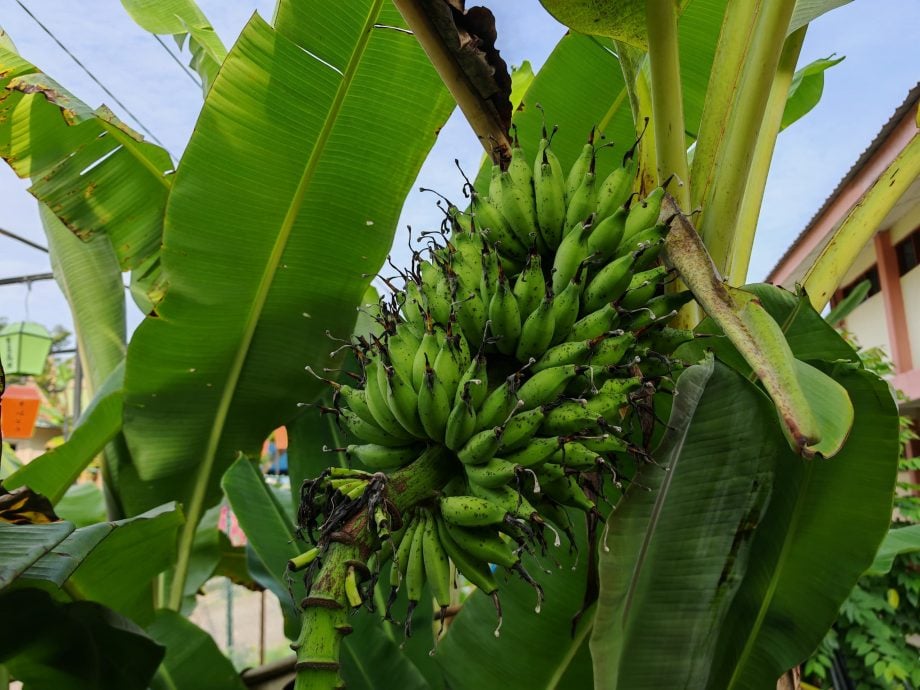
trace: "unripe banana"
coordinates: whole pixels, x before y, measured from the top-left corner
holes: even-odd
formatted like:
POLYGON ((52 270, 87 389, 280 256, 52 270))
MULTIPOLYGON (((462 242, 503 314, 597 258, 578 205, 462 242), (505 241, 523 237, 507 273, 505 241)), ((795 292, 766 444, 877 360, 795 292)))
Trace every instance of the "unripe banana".
POLYGON ((523 403, 520 410, 525 411, 540 407, 553 401, 564 391, 568 382, 581 372, 582 368, 573 364, 559 366, 543 369, 535 373, 532 377, 522 384, 517 393, 518 397, 523 403))
POLYGON ((428 309, 436 321, 440 323, 446 323, 450 314, 452 301, 448 284, 441 268, 430 262, 421 262, 419 269, 422 280, 421 289, 424 295, 428 309))
POLYGON ((457 453, 457 457, 465 464, 483 464, 494 456, 500 445, 503 432, 502 426, 484 430, 473 435, 457 453))
MULTIPOLYGON (((475 291, 469 291, 463 296, 458 295, 458 300, 456 304, 456 316, 465 340, 474 347, 481 346, 485 332, 487 317, 487 307, 482 298, 477 284, 475 291)), ((477 269, 477 280, 480 274, 477 269)))
POLYGON ((589 255, 587 240, 590 233, 590 227, 586 228, 584 224, 578 222, 563 239, 555 254, 553 265, 552 286, 554 294, 560 294, 578 274, 582 263, 589 255))
POLYGON ((536 511, 527 499, 519 492, 506 485, 493 489, 487 488, 471 483, 470 488, 471 493, 498 506, 511 516, 523 520, 529 520, 535 515, 536 511))
POLYGON ((333 401, 341 398, 350 410, 362 420, 373 425, 378 426, 367 404, 365 389, 358 389, 347 385, 331 382, 335 391, 333 401))
POLYGON ((636 257, 632 254, 625 254, 604 266, 591 280, 585 288, 582 303, 582 313, 589 314, 601 308, 606 304, 615 301, 621 297, 629 285, 632 275, 632 270, 636 257))
POLYGON ((383 365, 377 368, 378 384, 381 388, 386 390, 386 398, 389 409, 402 427, 410 434, 418 438, 426 438, 425 431, 418 417, 417 394, 411 385, 403 379, 402 375, 391 366, 383 365))
POLYGON ((545 415, 541 408, 536 408, 515 415, 506 425, 500 448, 500 452, 504 453, 510 451, 516 450, 524 446, 536 433, 540 426, 545 415))
POLYGON ((504 254, 520 259, 524 258, 528 254, 527 245, 520 242, 505 219, 488 198, 482 198, 473 191, 471 202, 473 213, 474 222, 493 245, 498 246, 504 254))
POLYGON ((468 528, 458 527, 445 522, 446 531, 453 539, 459 547, 478 560, 497 565, 501 567, 511 568, 517 564, 520 559, 513 551, 495 532, 485 528, 468 528))
POLYGON ((564 444, 552 457, 553 462, 569 468, 581 471, 589 471, 597 468, 598 464, 603 463, 603 458, 597 453, 590 450, 579 442, 572 441, 564 444))
POLYGON ((488 394, 488 381, 487 360, 483 354, 479 353, 472 360, 460 379, 454 401, 456 403, 466 396, 471 406, 476 410, 482 405, 488 394))
POLYGON ((554 153, 550 150, 548 142, 544 139, 534 167, 533 180, 534 186, 536 214, 540 231, 545 243, 550 250, 555 250, 561 242, 566 213, 565 194, 565 183, 559 162, 554 153))
POLYGON ((561 293, 556 293, 553 299, 554 334, 550 344, 558 344, 566 339, 578 318, 582 288, 580 273, 577 272, 575 276, 561 293))
POLYGON ((657 266, 649 270, 634 274, 627 290, 619 302, 619 306, 628 310, 635 309, 642 306, 654 296, 659 286, 668 274, 668 269, 663 266, 657 266))
POLYGON ((499 283, 500 267, 498 252, 484 244, 481 260, 481 264, 482 272, 480 284, 480 294, 488 312, 488 306, 496 292, 499 283))
POLYGON ((492 572, 487 563, 473 556, 459 546, 447 529, 445 521, 438 519, 437 524, 438 534, 441 542, 450 559, 462 575, 485 594, 497 597, 498 585, 492 572))
POLYGON ((657 187, 642 202, 631 205, 626 222, 624 232, 624 240, 627 240, 638 233, 658 223, 661 206, 665 190, 661 187, 657 187))
POLYGON ((462 355, 460 351, 454 347, 451 340, 445 337, 434 360, 432 367, 436 375, 443 385, 449 400, 454 399, 461 375, 461 363, 462 355))
POLYGON ((466 465, 465 470, 467 478, 470 482, 486 488, 496 488, 505 485, 513 479, 518 469, 518 466, 498 457, 494 457, 483 465, 466 465))
POLYGON ((432 593, 442 613, 442 621, 444 610, 451 604, 451 581, 450 566, 447 555, 440 541, 434 516, 428 513, 425 519, 422 541, 423 560, 426 578, 431 588, 432 593))
POLYGON ((596 255, 599 261, 605 262, 617 255, 617 250, 623 238, 627 213, 625 209, 620 208, 612 214, 600 220, 600 215, 596 218, 594 226, 587 240, 589 253, 596 255))
POLYGON ((368 469, 376 471, 400 468, 410 463, 419 456, 420 450, 418 446, 391 447, 368 443, 370 444, 348 445, 345 450, 348 456, 357 460, 368 469))
POLYGON ((468 394, 465 400, 462 395, 455 401, 447 420, 444 440, 447 447, 455 452, 463 447, 476 430, 477 414, 468 394))
POLYGON ((578 189, 581 185, 595 155, 594 142, 595 131, 592 129, 587 142, 573 164, 566 179, 565 190, 566 205, 570 204, 573 197, 578 189))
POLYGON ((420 390, 423 384, 427 367, 431 365, 436 359, 440 346, 440 342, 435 330, 441 327, 434 325, 430 318, 426 320, 426 329, 423 335, 418 348, 413 356, 412 373, 412 382, 415 390, 420 390))
POLYGON ((544 483, 542 486, 546 495, 555 501, 564 505, 579 509, 585 512, 590 512, 596 509, 594 502, 586 496, 583 490, 578 484, 574 477, 568 476, 556 481, 544 483))
POLYGON ((411 636, 411 619, 413 610, 421 598, 425 582, 425 577, 423 553, 423 542, 427 512, 420 517, 420 523, 414 532, 407 563, 405 578, 405 585, 409 603, 406 618, 406 635, 411 636))
POLYGON ((637 251, 635 270, 641 271, 653 263, 661 252, 669 227, 663 224, 658 224, 641 231, 628 239, 624 237, 617 251, 618 255, 637 251))
POLYGON ((635 336, 630 332, 615 332, 599 341, 593 350, 588 364, 593 367, 612 366, 620 363, 625 355, 635 343, 635 336))
POLYGON ((597 213, 600 218, 608 217, 625 204, 630 195, 635 181, 636 169, 634 164, 614 169, 601 184, 598 193, 598 202, 597 213))
POLYGON ((489 305, 489 318, 491 322, 492 332, 497 339, 495 344, 498 350, 504 354, 510 355, 515 352, 521 332, 521 315, 517 302, 501 272, 498 287, 489 305))
POLYGON ((574 324, 568 336, 569 340, 574 341, 591 339, 616 329, 620 319, 620 312, 617 307, 612 304, 605 305, 584 317, 574 324))
POLYGON ((451 524, 463 527, 477 527, 493 525, 498 525, 504 522, 508 513, 501 507, 496 504, 481 498, 468 496, 443 496, 438 499, 438 505, 442 518, 451 524))
POLYGON ((495 427, 504 424, 518 405, 517 388, 517 377, 513 375, 504 380, 506 381, 489 393, 477 412, 477 431, 495 427))
POLYGON ((414 357, 419 348, 421 340, 404 324, 397 327, 396 333, 388 337, 386 341, 386 346, 389 363, 408 383, 412 383, 414 357))
POLYGON ((427 302, 415 280, 406 280, 405 291, 405 295, 400 306, 400 310, 407 322, 414 326, 417 332, 421 332, 424 328, 425 320, 423 315, 427 302))
POLYGON ((515 130, 511 158, 508 167, 508 173, 515 187, 531 198, 531 205, 533 202, 533 173, 531 167, 525 158, 525 154, 520 144, 515 130))
POLYGON ((627 442, 613 434, 604 434, 600 436, 584 438, 580 439, 580 444, 589 451, 600 454, 619 453, 625 452, 630 448, 627 442))
POLYGON ((536 467, 549 459, 561 447, 562 443, 560 439, 556 437, 544 437, 540 438, 533 438, 521 449, 509 454, 504 455, 502 459, 515 465, 528 468, 536 467))
POLYGON ((546 297, 546 287, 543 274, 540 255, 535 252, 531 252, 524 270, 520 273, 515 281, 513 291, 521 315, 526 316, 533 312, 546 297))
POLYGON ((641 308, 630 313, 631 317, 628 321, 628 328, 633 331, 639 330, 652 324, 663 325, 670 319, 686 304, 693 299, 692 293, 685 291, 684 292, 667 295, 661 295, 650 300, 641 308))
POLYGON ((412 435, 408 433, 398 421, 391 411, 385 395, 378 384, 378 370, 384 366, 378 358, 373 358, 365 365, 365 374, 366 384, 365 388, 367 405, 377 424, 389 434, 398 438, 411 439, 412 435))
POLYGON ((365 442, 389 447, 402 446, 406 444, 406 439, 396 437, 388 433, 375 423, 365 421, 349 409, 341 409, 339 418, 348 433, 365 442))
POLYGON ((555 325, 553 313, 553 300, 547 295, 531 314, 522 323, 521 333, 515 354, 518 360, 524 362, 541 355, 549 345, 552 339, 555 325))
POLYGON ((696 337, 693 331, 684 329, 677 329, 665 326, 659 329, 652 329, 646 332, 640 341, 639 345, 659 354, 666 355, 670 355, 681 345, 692 340, 696 337))
POLYGON ((418 394, 418 414, 421 424, 429 438, 439 441, 443 441, 445 437, 445 432, 452 405, 452 398, 432 368, 428 367, 422 387, 418 394))
POLYGON ((566 213, 565 229, 573 228, 579 223, 583 223, 595 212, 597 204, 596 176, 594 170, 594 160, 593 155, 588 169, 582 182, 572 196, 569 201, 566 213))
MULTIPOLYGON (((502 172, 501 179, 500 211, 507 221, 513 232, 521 244, 528 246, 536 240, 538 245, 542 244, 542 239, 537 231, 537 224, 531 188, 523 189, 517 186, 509 172, 502 172)), ((540 247, 541 251, 545 251, 545 247, 540 247)))
POLYGON ((530 369, 536 373, 547 369, 574 364, 585 364, 591 352, 594 341, 590 340, 583 341, 565 342, 550 348, 530 369))

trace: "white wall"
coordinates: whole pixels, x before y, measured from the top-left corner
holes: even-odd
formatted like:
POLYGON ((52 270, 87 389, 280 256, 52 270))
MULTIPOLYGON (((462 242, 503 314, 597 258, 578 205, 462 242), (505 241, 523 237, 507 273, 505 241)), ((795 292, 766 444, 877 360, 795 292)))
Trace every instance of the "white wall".
POLYGON ((847 318, 845 324, 847 330, 853 334, 860 345, 865 348, 881 347, 890 358, 891 353, 882 293, 877 293, 858 306, 847 318))
POLYGON ((920 368, 920 265, 901 277, 901 283, 908 334, 910 340, 913 368, 920 368))

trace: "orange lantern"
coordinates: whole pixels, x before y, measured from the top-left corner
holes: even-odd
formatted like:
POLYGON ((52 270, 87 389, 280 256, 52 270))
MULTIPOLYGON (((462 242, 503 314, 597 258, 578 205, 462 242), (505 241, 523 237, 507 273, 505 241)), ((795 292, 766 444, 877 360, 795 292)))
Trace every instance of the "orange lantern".
POLYGON ((3 438, 24 439, 32 437, 40 406, 40 392, 35 386, 25 385, 8 385, 2 395, 0 402, 0 422, 2 422, 2 434, 3 438))

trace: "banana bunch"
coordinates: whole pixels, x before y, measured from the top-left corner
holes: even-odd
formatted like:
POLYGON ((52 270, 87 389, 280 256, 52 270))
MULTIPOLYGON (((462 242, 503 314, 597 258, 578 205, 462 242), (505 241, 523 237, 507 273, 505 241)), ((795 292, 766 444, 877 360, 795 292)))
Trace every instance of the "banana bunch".
POLYGON ((618 461, 630 455, 642 456, 630 430, 637 399, 648 397, 673 365, 668 355, 693 335, 666 325, 691 296, 663 292, 672 273, 657 261, 668 228, 659 218, 664 189, 657 188, 641 201, 632 192, 637 172, 630 152, 608 177, 597 181, 593 132, 568 174, 564 174, 545 130, 531 165, 516 138, 508 167, 493 166, 487 196, 467 184, 470 206, 463 211, 448 202, 440 242, 432 238, 426 254, 417 253, 401 287, 373 308, 379 334, 355 339, 350 345, 362 370, 355 385, 334 382, 334 413, 351 442, 338 450, 373 474, 332 471, 303 495, 301 527, 312 532, 321 513, 328 531, 359 501, 367 510, 380 544, 377 563, 390 559, 391 602, 404 587, 412 609, 426 581, 442 609, 450 603, 451 563, 469 581, 497 600, 498 585, 489 563, 513 571, 543 593, 521 564, 521 554, 536 545, 546 550, 545 531, 565 533, 572 543, 572 524, 567 508, 593 513, 605 473, 619 486, 618 461), (390 503, 369 489, 376 480, 423 457, 449 467, 453 477, 439 494, 394 521, 390 503))

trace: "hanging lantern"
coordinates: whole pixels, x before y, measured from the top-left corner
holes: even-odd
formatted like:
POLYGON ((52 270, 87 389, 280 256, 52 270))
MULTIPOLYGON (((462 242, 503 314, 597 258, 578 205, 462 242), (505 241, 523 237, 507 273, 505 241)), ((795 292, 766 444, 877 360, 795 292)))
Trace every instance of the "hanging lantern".
POLYGON ((0 332, 0 357, 7 375, 40 375, 44 370, 46 361, 52 345, 52 338, 49 332, 42 325, 32 322, 20 322, 7 325, 0 332))
POLYGON ((7 385, 0 399, 0 428, 3 438, 16 439, 26 439, 32 436, 38 415, 41 400, 38 388, 33 385, 7 385))

